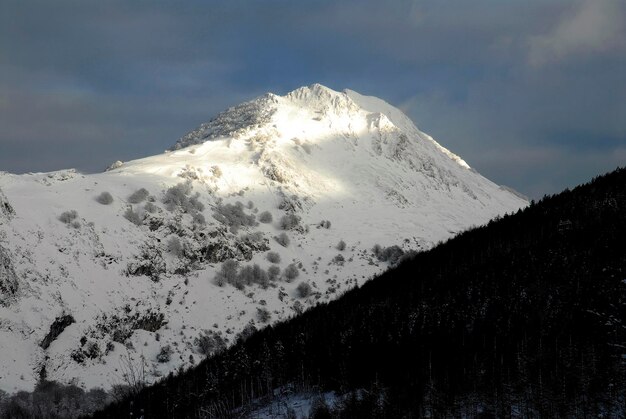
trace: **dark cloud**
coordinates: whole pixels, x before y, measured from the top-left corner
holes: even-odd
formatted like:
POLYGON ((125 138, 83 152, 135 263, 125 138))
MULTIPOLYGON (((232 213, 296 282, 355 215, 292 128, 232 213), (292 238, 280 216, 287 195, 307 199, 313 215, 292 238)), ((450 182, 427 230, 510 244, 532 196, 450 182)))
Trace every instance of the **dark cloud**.
POLYGON ((422 128, 496 182, 508 184, 533 197, 557 191, 626 162, 625 7, 617 0, 603 0, 502 2, 494 0, 458 1, 291 1, 91 2, 63 0, 59 1, 7 1, 0 6, 0 169, 17 172, 53 170, 68 167, 97 172, 116 159, 126 160, 160 152, 186 132, 227 107, 269 91, 281 94, 316 81, 337 89, 349 88, 381 97, 404 110, 422 128))

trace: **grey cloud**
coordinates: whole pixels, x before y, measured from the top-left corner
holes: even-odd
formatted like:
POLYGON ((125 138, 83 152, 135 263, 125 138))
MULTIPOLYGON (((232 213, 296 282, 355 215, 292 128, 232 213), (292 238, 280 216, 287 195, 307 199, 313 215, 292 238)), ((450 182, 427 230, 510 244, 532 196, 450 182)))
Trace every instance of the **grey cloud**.
POLYGON ((617 0, 585 0, 580 2, 570 11, 546 34, 531 36, 529 40, 530 49, 529 54, 529 61, 531 65, 538 67, 573 56, 584 56, 596 53, 614 52, 624 48, 626 41, 625 22, 624 17, 626 12, 623 5, 617 0))
POLYGON ((593 169, 609 170, 622 158, 626 134, 626 83, 623 76, 626 56, 617 36, 623 37, 623 7, 614 0, 572 2, 568 0, 507 2, 493 0, 459 1, 381 1, 241 2, 237 1, 189 2, 82 2, 62 1, 4 2, 0 7, 0 166, 0 170, 22 171, 59 169, 74 166, 91 171, 100 170, 115 159, 126 160, 160 152, 171 145, 176 138, 227 107, 269 91, 280 93, 318 81, 336 89, 348 88, 380 97, 403 108, 418 126, 465 159, 481 173, 532 196, 572 185, 593 169))

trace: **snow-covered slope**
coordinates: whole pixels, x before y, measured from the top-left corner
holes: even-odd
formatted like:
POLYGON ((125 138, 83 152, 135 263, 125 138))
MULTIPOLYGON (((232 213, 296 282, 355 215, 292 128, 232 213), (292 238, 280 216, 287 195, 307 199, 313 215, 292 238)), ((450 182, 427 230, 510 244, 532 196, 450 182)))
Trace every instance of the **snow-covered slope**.
POLYGON ((106 173, 84 175, 72 170, 21 175, 0 173, 0 389, 7 391, 32 388, 42 373, 55 380, 107 388, 130 381, 126 374, 143 366, 149 382, 171 371, 191 366, 207 353, 235 341, 238 335, 294 314, 320 301, 327 301, 387 268, 404 251, 424 249, 466 228, 527 204, 525 200, 479 175, 461 159, 418 130, 406 116, 382 100, 349 91, 339 93, 317 84, 280 96, 270 94, 228 110, 182 138, 165 154, 113 165, 106 173))

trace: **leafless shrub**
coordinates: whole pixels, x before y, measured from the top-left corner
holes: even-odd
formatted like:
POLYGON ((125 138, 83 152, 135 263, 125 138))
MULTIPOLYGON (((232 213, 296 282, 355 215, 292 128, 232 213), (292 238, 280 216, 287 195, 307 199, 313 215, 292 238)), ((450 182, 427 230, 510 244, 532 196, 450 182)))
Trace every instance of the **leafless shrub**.
POLYGON ((160 352, 157 354, 156 359, 159 363, 166 363, 170 361, 171 355, 173 351, 169 345, 164 345, 166 346, 161 347, 160 352))
POLYGON ((331 222, 328 220, 322 220, 319 225, 318 228, 323 228, 330 229, 331 227, 331 222))
POLYGON ((268 252, 268 253, 266 256, 266 257, 269 262, 277 264, 280 263, 281 259, 280 254, 276 252, 268 252))
POLYGON ((100 203, 100 204, 107 205, 111 204, 113 202, 113 198, 111 194, 110 193, 105 191, 96 197, 96 201, 100 203))
POLYGON ((288 236, 284 231, 277 236, 274 237, 274 238, 281 246, 285 247, 289 246, 290 242, 290 240, 288 236))
POLYGON ((287 214, 280 218, 280 225, 281 229, 286 230, 290 230, 295 228, 299 225, 300 221, 300 217, 294 214, 287 214))
POLYGON ((296 265, 292 263, 287 266, 284 271, 284 275, 286 279, 290 281, 294 279, 299 276, 299 271, 296 265))
POLYGON ((222 286, 227 283, 233 284, 237 281, 239 266, 239 262, 233 259, 228 260, 224 261, 219 272, 216 274, 215 281, 217 285, 222 286))
POLYGON ((191 182, 185 182, 173 186, 166 190, 163 200, 163 202, 166 206, 168 210, 172 211, 177 207, 181 208, 184 212, 193 213, 205 210, 204 209, 204 205, 199 201, 199 194, 197 193, 193 196, 188 196, 191 194, 192 188, 191 182))
POLYGON ((129 221, 138 226, 142 225, 143 221, 142 217, 130 207, 128 207, 123 216, 129 221))
POLYGON ((78 217, 78 215, 77 211, 73 210, 69 211, 66 211, 61 214, 58 218, 60 221, 66 224, 69 224, 73 221, 78 217))
POLYGON ((271 319, 271 315, 269 311, 266 308, 262 307, 257 307, 257 318, 259 322, 263 323, 267 323, 271 319))
POLYGON ((300 298, 305 298, 309 296, 311 294, 312 290, 311 286, 307 283, 306 282, 302 282, 297 286, 296 290, 297 294, 300 298))
POLYGON ((389 262, 391 265, 395 265, 400 259, 404 254, 404 252, 399 246, 395 245, 383 248, 382 249, 379 245, 375 245, 373 250, 378 260, 385 262, 389 262))
POLYGON ((153 203, 151 202, 147 202, 144 206, 144 210, 149 213, 154 213, 158 211, 158 207, 153 203))
POLYGON ((247 215, 244 210, 243 204, 237 201, 234 205, 230 204, 218 205, 215 210, 214 215, 215 219, 223 224, 227 225, 236 231, 241 226, 255 226, 256 224, 255 216, 253 214, 247 215))
POLYGON ((271 223, 273 220, 272 214, 268 211, 265 211, 260 214, 259 215, 259 221, 262 223, 271 223))
POLYGON ((281 271, 279 266, 275 265, 271 265, 268 269, 268 277, 270 281, 274 281, 279 278, 280 273, 281 271))
POLYGON ((129 203, 136 204, 140 203, 146 199, 149 195, 149 191, 144 188, 140 188, 131 194, 127 199, 129 203))

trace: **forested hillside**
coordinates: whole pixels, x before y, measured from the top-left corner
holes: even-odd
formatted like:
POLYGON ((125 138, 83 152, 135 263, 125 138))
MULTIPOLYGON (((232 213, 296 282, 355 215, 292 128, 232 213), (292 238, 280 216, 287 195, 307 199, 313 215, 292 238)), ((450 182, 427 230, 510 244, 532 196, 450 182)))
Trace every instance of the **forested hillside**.
POLYGON ((316 412, 345 417, 408 417, 469 414, 505 417, 511 415, 554 417, 596 415, 619 416, 624 414, 626 339, 626 169, 620 169, 587 184, 541 200, 526 209, 467 232, 405 262, 336 301, 319 306, 290 321, 263 330, 189 371, 168 379, 100 412, 95 417, 135 417, 143 413, 145 417, 215 417, 242 416, 249 402, 273 394, 275 389, 335 391, 339 394, 355 392, 338 407, 319 405, 316 412))

